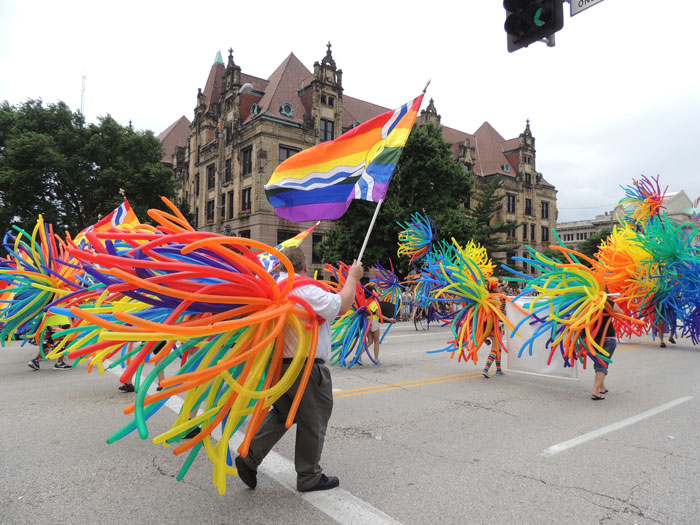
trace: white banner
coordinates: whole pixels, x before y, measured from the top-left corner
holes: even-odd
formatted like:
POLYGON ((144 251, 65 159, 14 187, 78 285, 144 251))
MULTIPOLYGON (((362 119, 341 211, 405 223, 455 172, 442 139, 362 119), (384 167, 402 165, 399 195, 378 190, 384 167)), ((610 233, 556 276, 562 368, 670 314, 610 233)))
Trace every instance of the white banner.
MULTIPOLYGON (((544 347, 549 335, 545 334, 536 339, 532 347, 532 356, 529 347, 523 350, 521 357, 518 356, 523 345, 533 335, 536 325, 531 326, 526 322, 518 328, 518 335, 512 338, 510 336, 510 331, 506 326, 505 331, 506 335, 504 341, 508 350, 507 357, 507 369, 513 372, 526 373, 566 379, 577 379, 577 369, 575 364, 571 367, 564 367, 564 360, 558 350, 552 358, 551 364, 547 364, 551 350, 544 347)), ((526 316, 508 302, 506 308, 506 316, 516 327, 521 321, 526 316)), ((516 303, 527 311, 530 301, 526 298, 521 298, 516 303)))

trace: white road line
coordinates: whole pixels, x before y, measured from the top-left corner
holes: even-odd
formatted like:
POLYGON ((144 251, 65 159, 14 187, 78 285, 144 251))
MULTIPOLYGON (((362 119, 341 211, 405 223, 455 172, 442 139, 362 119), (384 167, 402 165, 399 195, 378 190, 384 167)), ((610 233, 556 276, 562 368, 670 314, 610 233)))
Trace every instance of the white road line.
MULTIPOLYGON (((348 492, 340 488, 327 491, 300 493, 296 491, 296 474, 293 462, 272 451, 266 457, 259 470, 276 481, 290 491, 298 495, 307 502, 342 525, 355 525, 359 523, 366 525, 402 525, 398 521, 348 492)), ((164 405, 175 413, 179 413, 184 402, 179 396, 171 396, 164 405)), ((239 430, 234 435, 229 443, 229 447, 235 455, 236 446, 232 446, 234 441, 243 442, 244 434, 239 430)), ((218 441, 221 437, 221 432, 218 427, 211 434, 212 438, 218 441)), ((122 374, 122 369, 108 369, 117 376, 122 374)), ((150 387, 149 394, 157 393, 155 387, 150 387)))
POLYGON ((575 438, 552 446, 542 452, 542 456, 549 457, 612 432, 633 424, 679 405, 692 399, 692 396, 685 396, 677 399, 641 413, 637 415, 582 435, 575 438))

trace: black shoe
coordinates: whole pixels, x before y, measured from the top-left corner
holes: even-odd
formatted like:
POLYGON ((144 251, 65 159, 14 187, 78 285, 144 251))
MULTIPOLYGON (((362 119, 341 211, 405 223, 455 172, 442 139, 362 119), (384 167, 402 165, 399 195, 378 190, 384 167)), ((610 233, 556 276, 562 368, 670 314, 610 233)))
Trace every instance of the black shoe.
POLYGON ((666 344, 663 342, 661 342, 659 346, 661 347, 659 348, 666 348, 666 344))
POLYGON ((184 436, 185 439, 191 439, 195 437, 201 433, 201 428, 199 427, 194 427, 189 433, 184 436))
POLYGON ((257 473, 248 466, 240 455, 235 458, 235 465, 238 472, 239 478, 251 489, 255 489, 257 482, 257 473))
POLYGON ((327 477, 324 473, 319 480, 316 485, 310 488, 300 490, 300 492, 309 492, 314 491, 327 490, 335 488, 339 486, 339 479, 334 476, 327 477))
POLYGON ((120 390, 124 392, 133 392, 135 391, 134 386, 133 384, 125 383, 120 386, 119 389, 120 390))
POLYGON ((669 337, 668 340, 670 343, 675 344, 676 344, 676 340, 672 337, 669 337))

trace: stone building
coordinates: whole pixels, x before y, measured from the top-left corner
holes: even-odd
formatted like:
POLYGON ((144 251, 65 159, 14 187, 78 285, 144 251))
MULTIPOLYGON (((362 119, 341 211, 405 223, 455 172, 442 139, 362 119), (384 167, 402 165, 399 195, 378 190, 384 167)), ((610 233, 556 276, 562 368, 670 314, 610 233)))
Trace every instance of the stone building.
MULTIPOLYGON (((231 48, 226 65, 218 52, 203 90, 199 90, 188 136, 177 144, 170 140, 187 119, 183 117, 160 135, 179 186, 179 197, 188 203, 198 229, 253 238, 273 246, 309 227, 313 223, 294 223, 277 217, 265 197, 264 186, 275 168, 288 157, 320 142, 336 138, 349 129, 390 109, 345 95, 342 84, 342 70, 337 67, 329 43, 325 56, 309 71, 292 52, 266 80, 244 73, 234 60, 231 48)), ((514 220, 524 224, 510 234, 511 239, 520 243, 520 249, 507 255, 523 254, 523 243, 542 249, 556 220, 556 189, 535 170, 535 141, 528 122, 523 133, 517 138, 506 140, 486 122, 473 134, 442 126, 443 137, 453 145, 455 156, 481 182, 500 174, 504 181, 504 208, 496 220, 514 220)), ((312 271, 320 264, 311 247, 322 241, 324 233, 334 226, 332 222, 321 222, 312 235, 312 242, 303 244, 312 271)), ((432 121, 441 124, 432 99, 421 112, 416 124, 432 121)))

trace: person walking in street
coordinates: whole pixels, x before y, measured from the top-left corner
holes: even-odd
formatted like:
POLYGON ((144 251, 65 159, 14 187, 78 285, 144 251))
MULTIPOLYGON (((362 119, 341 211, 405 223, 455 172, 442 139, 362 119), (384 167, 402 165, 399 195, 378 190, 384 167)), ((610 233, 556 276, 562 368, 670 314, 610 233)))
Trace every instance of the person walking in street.
MULTIPOLYGON (((293 289, 292 294, 306 301, 317 315, 326 321, 320 325, 315 359, 311 374, 296 414, 295 468, 297 473, 297 490, 304 492, 332 489, 340 485, 338 478, 324 474, 319 463, 321 458, 327 426, 333 408, 333 399, 331 374, 327 364, 331 356, 331 342, 330 321, 348 311, 353 302, 357 285, 363 274, 362 262, 354 261, 341 291, 337 294, 327 291, 316 285, 308 278, 309 284, 293 289)), ((290 389, 275 402, 251 442, 247 456, 238 455, 234 460, 240 478, 251 490, 257 486, 257 469, 267 455, 287 431, 285 423, 301 379, 301 374, 290 389)), ((284 334, 284 353, 282 369, 284 374, 298 348, 298 335, 290 326, 286 326, 284 334)), ((307 271, 306 258, 299 246, 283 251, 293 266, 295 275, 305 276, 307 271)), ((287 273, 280 273, 280 282, 288 278, 287 273)), ((305 352, 309 349, 298 349, 305 352)))
MULTIPOLYGON (((54 330, 52 326, 47 326, 44 332, 43 346, 45 355, 51 352, 55 346, 55 342, 53 338, 54 330)), ((71 370, 72 368, 71 364, 66 363, 63 355, 62 354, 52 368, 55 370, 71 370)), ((28 366, 33 370, 40 370, 40 363, 43 358, 41 349, 34 358, 28 362, 28 366)), ((70 326, 65 326, 63 328, 67 328, 70 326)))
MULTIPOLYGON (((614 311, 622 314, 622 310, 608 297, 606 306, 603 313, 598 338, 598 342, 609 355, 611 359, 617 345, 617 339, 615 329, 612 322, 611 313, 614 311)), ((602 365, 597 359, 593 360, 595 374, 593 390, 591 396, 592 400, 597 401, 605 399, 603 396, 609 392, 604 383, 607 376, 610 362, 607 367, 602 365)))

